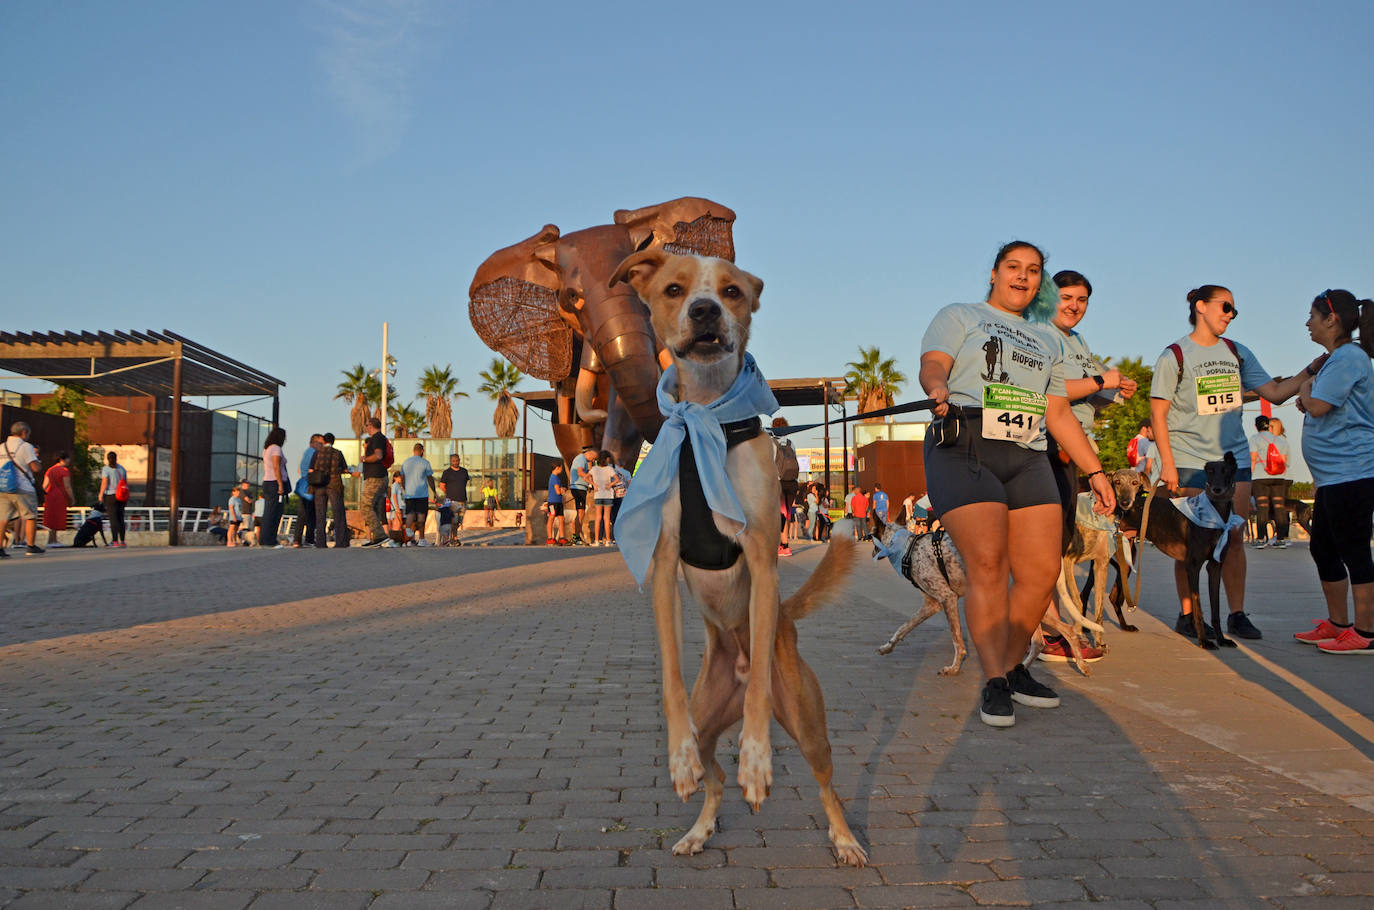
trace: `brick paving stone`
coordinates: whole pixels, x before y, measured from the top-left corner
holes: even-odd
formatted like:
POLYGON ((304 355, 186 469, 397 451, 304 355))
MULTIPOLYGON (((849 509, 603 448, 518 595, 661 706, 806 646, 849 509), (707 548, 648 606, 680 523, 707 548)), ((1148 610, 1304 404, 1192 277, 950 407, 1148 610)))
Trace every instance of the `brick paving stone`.
POLYGON ((832 908, 836 909, 854 907, 852 892, 840 887, 806 886, 802 887, 750 888, 734 891, 735 906, 744 910, 789 910, 800 907, 832 908))
POLYGON ((240 891, 192 891, 173 894, 150 894, 142 897, 131 905, 131 910, 241 910, 249 905, 255 896, 252 892, 240 891))
POLYGON ((81 883, 84 890, 99 891, 160 892, 181 890, 191 888, 206 877, 205 870, 175 869, 127 869, 100 870, 81 883))
POLYGON ((1031 906, 1053 901, 1065 901, 1086 899, 1087 894, 1082 885, 1071 880, 1061 878, 1055 879, 1040 878, 1005 881, 988 881, 971 884, 966 890, 978 905, 1014 905, 1031 906))
POLYGON ((491 905, 491 910, 607 910, 614 903, 614 892, 609 890, 575 889, 560 889, 554 892, 534 891, 503 891, 496 894, 491 905))
POLYGON ((974 900, 966 891, 947 885, 890 885, 879 887, 862 887, 854 889, 852 893, 858 908, 917 908, 970 907, 975 906, 974 900))
POLYGON ((492 904, 492 893, 483 891, 436 893, 428 892, 409 892, 379 895, 367 910, 487 910, 492 904))
POLYGON ((331 892, 323 894, 309 892, 289 891, 288 892, 259 894, 249 906, 251 910, 365 910, 374 901, 375 896, 371 891, 353 894, 338 892, 331 892))
POLYGON ((614 891, 614 910, 681 910, 685 905, 695 910, 747 910, 750 905, 740 899, 740 895, 724 889, 695 889, 691 890, 667 889, 625 888, 614 891))
POLYGON ((30 891, 2 904, 9 910, 123 910, 141 897, 137 892, 84 892, 62 891, 30 891))

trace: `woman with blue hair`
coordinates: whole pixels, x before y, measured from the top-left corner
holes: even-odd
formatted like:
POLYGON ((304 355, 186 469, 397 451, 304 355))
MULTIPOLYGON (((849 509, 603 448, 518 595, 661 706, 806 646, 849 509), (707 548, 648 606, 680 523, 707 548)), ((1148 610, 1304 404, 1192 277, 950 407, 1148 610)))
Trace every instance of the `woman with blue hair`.
POLYGON ((1055 691, 1033 679, 1021 662, 1055 585, 1062 552, 1060 495, 1046 454, 1047 432, 1087 475, 1100 513, 1115 508, 1113 490, 1066 396, 1063 345, 1047 324, 1057 309, 1058 290, 1045 274, 1043 252, 1033 244, 1015 240, 999 249, 992 267, 988 297, 981 303, 948 305, 937 313, 922 339, 919 382, 934 402, 935 418, 924 443, 925 472, 932 505, 962 556, 968 580, 965 607, 969 631, 985 677, 979 716, 988 726, 1005 727, 1015 723, 1013 703, 1049 708, 1060 704, 1055 691))

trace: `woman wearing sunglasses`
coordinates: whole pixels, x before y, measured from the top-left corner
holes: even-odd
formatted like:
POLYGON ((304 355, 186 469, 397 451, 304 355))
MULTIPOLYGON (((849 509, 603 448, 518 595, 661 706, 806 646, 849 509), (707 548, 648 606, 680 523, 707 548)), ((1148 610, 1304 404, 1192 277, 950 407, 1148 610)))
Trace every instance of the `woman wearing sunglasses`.
POLYGON ((1313 301, 1307 324, 1311 338, 1329 352, 1300 375, 1299 410, 1305 412, 1301 450, 1317 486, 1311 529, 1311 556, 1316 565, 1329 615, 1312 630, 1294 635, 1297 640, 1315 645, 1326 654, 1374 656, 1374 561, 1371 557, 1370 540, 1374 524, 1374 373, 1369 359, 1374 352, 1374 300, 1358 300, 1347 290, 1327 290, 1313 301), (1352 627, 1347 603, 1352 593, 1355 609, 1352 627))
MULTIPOLYGON (((1233 504, 1235 513, 1248 520, 1251 510, 1251 474, 1248 445, 1241 413, 1243 392, 1252 391, 1276 405, 1297 394, 1302 376, 1276 383, 1249 349, 1222 336, 1239 313, 1230 289, 1216 285, 1203 285, 1187 294, 1193 331, 1166 348, 1155 364, 1151 391, 1151 416, 1161 468, 1160 480, 1171 491, 1187 497, 1201 492, 1205 485, 1205 463, 1222 459, 1227 451, 1234 453, 1238 466, 1233 504)), ((1241 534, 1232 534, 1222 558, 1222 576, 1229 611, 1227 632, 1235 637, 1258 640, 1263 636, 1244 613, 1246 562, 1241 534)), ((1174 630, 1185 636, 1194 635, 1188 584, 1182 563, 1175 563, 1175 580, 1182 610, 1174 630)))

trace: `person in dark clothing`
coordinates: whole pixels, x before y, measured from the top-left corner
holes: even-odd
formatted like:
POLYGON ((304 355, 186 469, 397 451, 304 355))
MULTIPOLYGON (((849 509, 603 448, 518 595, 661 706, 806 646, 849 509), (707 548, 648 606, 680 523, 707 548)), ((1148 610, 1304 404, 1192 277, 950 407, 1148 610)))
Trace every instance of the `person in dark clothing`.
POLYGON ((315 548, 327 549, 327 516, 332 510, 334 518, 334 536, 336 548, 349 547, 349 534, 343 496, 343 474, 349 473, 345 459, 333 446, 335 438, 331 432, 323 435, 324 444, 317 454, 312 474, 320 472, 314 479, 324 479, 324 484, 310 483, 310 491, 314 497, 316 517, 315 548))
POLYGON ((381 431, 381 421, 377 418, 370 418, 367 424, 369 435, 365 441, 364 452, 361 458, 361 472, 363 480, 362 503, 365 518, 371 536, 367 546, 379 546, 387 541, 385 508, 388 492, 388 466, 386 462, 387 438, 381 431))
POLYGON ((453 522, 453 540, 457 540, 458 533, 462 528, 468 500, 469 472, 462 466, 459 454, 451 454, 449 467, 445 469, 440 478, 440 482, 445 491, 445 496, 452 501, 453 522))

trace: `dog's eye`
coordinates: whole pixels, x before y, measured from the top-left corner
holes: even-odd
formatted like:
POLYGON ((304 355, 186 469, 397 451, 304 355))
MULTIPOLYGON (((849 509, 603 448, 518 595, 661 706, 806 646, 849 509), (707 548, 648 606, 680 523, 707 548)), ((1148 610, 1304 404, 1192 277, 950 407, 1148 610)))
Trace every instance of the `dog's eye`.
POLYGON ((740 297, 741 293, 740 289, 735 285, 729 285, 723 289, 722 294, 728 298, 736 298, 740 297))
POLYGON ((684 293, 684 289, 680 284, 674 283, 669 283, 664 289, 663 293, 668 297, 679 297, 684 293))

